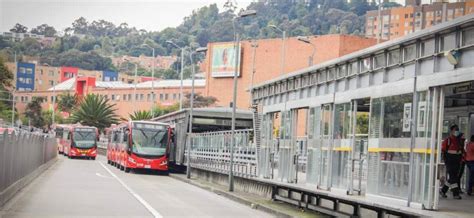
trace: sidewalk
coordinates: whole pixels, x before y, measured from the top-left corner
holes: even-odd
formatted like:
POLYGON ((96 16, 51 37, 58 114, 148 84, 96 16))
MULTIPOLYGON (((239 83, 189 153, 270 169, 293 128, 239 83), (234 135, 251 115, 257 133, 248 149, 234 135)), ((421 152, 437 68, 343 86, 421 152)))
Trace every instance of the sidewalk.
POLYGON ((228 187, 204 181, 199 179, 195 177, 191 177, 191 179, 187 179, 185 174, 170 174, 170 177, 193 185, 233 200, 240 203, 247 205, 255 209, 263 211, 274 215, 277 217, 300 217, 304 218, 315 217, 327 217, 326 215, 322 214, 312 211, 305 211, 301 209, 283 202, 277 201, 272 201, 272 200, 263 198, 263 197, 239 191, 229 192, 228 187))

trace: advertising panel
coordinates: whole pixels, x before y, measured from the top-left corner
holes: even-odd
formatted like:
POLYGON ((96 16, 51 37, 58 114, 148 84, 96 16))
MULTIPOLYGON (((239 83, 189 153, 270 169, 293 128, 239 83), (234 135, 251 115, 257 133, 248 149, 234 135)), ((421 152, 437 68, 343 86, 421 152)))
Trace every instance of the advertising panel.
MULTIPOLYGON (((213 45, 212 51, 211 74, 212 77, 233 77, 235 70, 235 63, 236 53, 234 47, 234 43, 228 43, 222 44, 213 45)), ((240 76, 240 55, 238 59, 237 72, 238 72, 237 76, 240 76)), ((240 46, 239 46, 237 54, 241 54, 240 46)))

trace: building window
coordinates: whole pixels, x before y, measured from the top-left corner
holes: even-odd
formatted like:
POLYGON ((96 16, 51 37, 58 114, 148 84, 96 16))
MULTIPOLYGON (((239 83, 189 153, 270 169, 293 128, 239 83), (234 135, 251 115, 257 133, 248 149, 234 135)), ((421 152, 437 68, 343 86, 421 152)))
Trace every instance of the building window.
POLYGON ((462 32, 462 44, 463 46, 472 45, 474 44, 474 28, 470 28, 472 29, 468 29, 462 32))
POLYGON ((423 57, 431 55, 433 55, 435 51, 435 41, 434 39, 430 39, 430 40, 423 41, 421 44, 421 56, 423 57))
POLYGON ((150 101, 151 99, 151 98, 150 94, 147 94, 147 101, 150 101))
POLYGON ((367 57, 363 59, 360 61, 361 65, 360 63, 361 68, 360 72, 363 73, 368 71, 371 70, 371 64, 370 57, 367 57))
POLYGON ((320 71, 318 75, 318 81, 319 83, 323 83, 326 82, 327 76, 327 75, 326 71, 320 71))
POLYGON ((163 101, 164 99, 164 97, 162 93, 160 93, 160 101, 163 101))
POLYGON ((353 75, 357 74, 358 68, 357 64, 359 63, 356 61, 353 62, 352 62, 348 65, 350 65, 349 68, 349 75, 353 75))
POLYGON ((401 63, 400 62, 400 53, 398 49, 397 50, 393 50, 388 52, 388 65, 391 66, 397 64, 401 63))
POLYGON ((165 95, 165 100, 168 100, 169 94, 167 92, 165 95))
POLYGON ((24 67, 20 67, 19 70, 20 73, 25 74, 25 68, 24 67))
POLYGON ((403 49, 404 53, 404 61, 410 61, 415 59, 416 58, 416 54, 415 49, 416 51, 415 44, 412 45, 407 46, 403 49))
POLYGON ((330 81, 334 80, 336 75, 336 69, 337 68, 333 67, 329 69, 328 72, 328 76, 327 80, 330 81))
POLYGON ((54 71, 50 70, 48 73, 49 76, 54 76, 54 71))
POLYGON ((144 94, 140 94, 140 100, 143 101, 144 99, 144 94))
POLYGON ((374 68, 376 69, 380 68, 385 67, 386 62, 385 60, 385 56, 382 52, 382 54, 377 54, 379 55, 374 56, 374 68))
POLYGON ((128 101, 132 100, 132 94, 128 94, 128 99, 127 97, 128 101))
POLYGON ((454 33, 446 35, 440 37, 440 52, 445 51, 449 51, 455 48, 456 46, 456 38, 454 33))
POLYGON ((116 100, 115 95, 113 93, 111 96, 111 100, 114 101, 116 100))
POLYGON ((139 94, 135 94, 135 100, 139 100, 139 94))
POLYGON ((173 100, 176 100, 177 98, 177 94, 175 93, 173 93, 173 100))

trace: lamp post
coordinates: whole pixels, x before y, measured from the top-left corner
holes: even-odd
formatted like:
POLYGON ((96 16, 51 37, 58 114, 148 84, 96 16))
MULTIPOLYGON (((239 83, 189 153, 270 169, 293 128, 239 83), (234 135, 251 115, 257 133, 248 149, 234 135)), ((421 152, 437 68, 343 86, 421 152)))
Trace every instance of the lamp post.
POLYGON ((312 46, 313 50, 308 62, 310 67, 311 66, 313 65, 314 56, 316 51, 316 49, 315 45, 311 42, 309 38, 304 36, 299 36, 298 35, 297 40, 303 42, 312 46))
MULTIPOLYGON (((15 91, 16 87, 13 87, 12 92, 12 120, 11 118, 12 127, 14 127, 15 113, 15 91)), ((17 53, 15 49, 13 49, 14 52, 14 59, 15 67, 17 67, 17 53)), ((6 47, 6 49, 12 49, 11 47, 6 47)))
MULTIPOLYGON (((137 97, 136 93, 137 89, 137 78, 138 64, 136 63, 132 63, 135 65, 134 84, 133 105, 133 110, 135 113, 136 107, 136 101, 137 97)), ((131 63, 130 60, 126 59, 123 60, 128 61, 131 63)))
POLYGON ((179 105, 179 109, 181 110, 183 106, 183 79, 184 61, 184 57, 185 47, 181 47, 179 46, 171 40, 168 40, 165 42, 181 50, 181 59, 180 76, 180 88, 179 105))
POLYGON ((155 55, 155 48, 147 44, 142 44, 142 46, 151 48, 152 50, 152 55, 153 59, 152 64, 152 85, 151 83, 152 94, 151 99, 152 97, 152 108, 151 112, 152 120, 154 117, 154 113, 155 101, 154 84, 155 77, 154 76, 156 60, 155 55))
POLYGON ((281 58, 280 62, 281 66, 281 75, 284 75, 284 66, 286 50, 286 31, 283 30, 279 28, 275 25, 269 25, 269 27, 277 31, 282 32, 282 45, 281 58))
POLYGON ((235 132, 236 110, 237 90, 237 86, 238 68, 240 55, 239 50, 240 52, 240 37, 238 32, 236 29, 236 21, 241 18, 252 16, 256 15, 258 13, 254 10, 247 10, 242 12, 238 15, 232 19, 234 35, 235 42, 234 46, 235 66, 233 78, 233 89, 232 112, 232 117, 231 134, 230 157, 229 183, 229 191, 233 192, 234 188, 234 184, 233 167, 234 163, 233 157, 235 142, 235 132))
POLYGON ((188 131, 188 135, 190 138, 189 143, 187 143, 187 158, 186 160, 187 164, 186 173, 188 180, 191 176, 191 167, 190 158, 191 154, 192 138, 192 130, 193 124, 192 126, 193 116, 193 108, 195 91, 194 87, 195 77, 195 68, 193 65, 193 54, 199 52, 206 52, 207 48, 204 47, 196 49, 194 52, 190 52, 189 56, 192 68, 192 87, 190 99, 190 107, 189 122, 188 120, 189 126, 188 131))
POLYGON ((256 50, 258 46, 258 44, 257 40, 252 40, 251 43, 253 59, 252 62, 252 73, 251 78, 250 95, 250 100, 249 105, 251 108, 252 104, 252 97, 251 95, 253 87, 254 82, 254 78, 256 71, 255 67, 256 57, 256 50))

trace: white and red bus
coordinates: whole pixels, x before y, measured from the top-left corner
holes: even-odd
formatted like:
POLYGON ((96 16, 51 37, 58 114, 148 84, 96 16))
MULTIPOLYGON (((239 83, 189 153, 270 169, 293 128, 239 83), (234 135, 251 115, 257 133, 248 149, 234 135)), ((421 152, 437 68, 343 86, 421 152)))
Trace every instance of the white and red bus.
POLYGON ((55 133, 57 140, 58 153, 60 154, 64 154, 64 148, 68 142, 67 137, 71 127, 71 125, 64 124, 60 124, 55 126, 55 133))
POLYGON ((84 158, 96 160, 97 152, 98 128, 94 127, 78 125, 62 125, 57 127, 56 128, 56 135, 60 140, 59 152, 70 158, 74 158, 79 157, 84 158))
POLYGON ((159 122, 149 121, 129 121, 113 127, 108 130, 109 138, 109 143, 107 147, 107 155, 108 163, 113 165, 126 172, 129 172, 133 169, 147 169, 161 171, 166 173, 168 170, 168 162, 171 138, 171 130, 168 124, 159 122))

